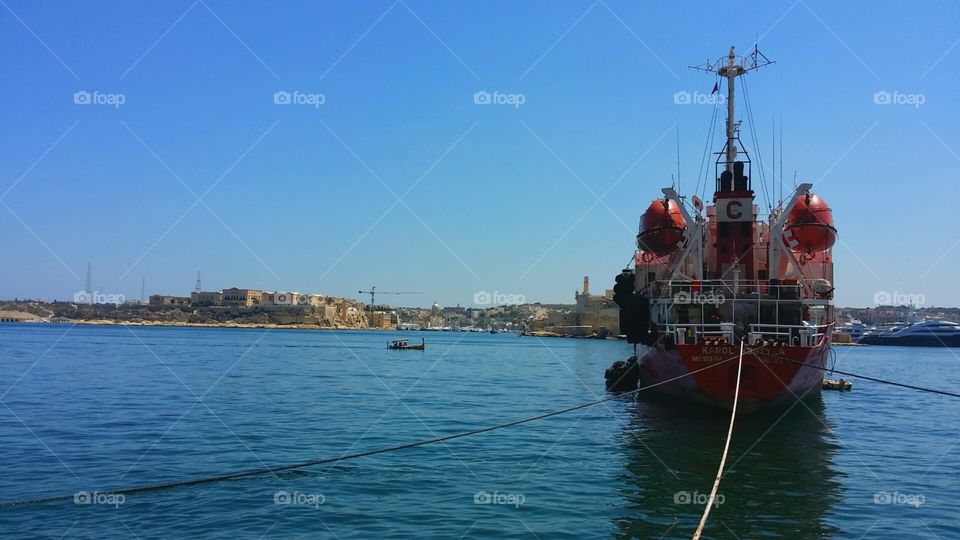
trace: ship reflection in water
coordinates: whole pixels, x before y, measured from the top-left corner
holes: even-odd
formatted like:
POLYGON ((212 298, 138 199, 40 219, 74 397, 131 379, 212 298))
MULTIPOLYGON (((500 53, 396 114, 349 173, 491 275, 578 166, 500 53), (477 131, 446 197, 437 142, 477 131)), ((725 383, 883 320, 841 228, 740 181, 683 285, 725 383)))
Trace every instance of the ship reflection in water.
MULTIPOLYGON (((737 419, 724 478, 704 533, 705 538, 754 538, 763 537, 818 538, 836 534, 840 529, 824 522, 827 511, 841 500, 841 487, 832 461, 839 447, 829 429, 822 400, 818 395, 790 409, 766 411, 737 419)), ((626 458, 625 469, 620 476, 625 512, 613 520, 617 538, 690 538, 697 526, 716 474, 730 418, 726 413, 665 401, 637 402, 626 426, 619 436, 626 458)))

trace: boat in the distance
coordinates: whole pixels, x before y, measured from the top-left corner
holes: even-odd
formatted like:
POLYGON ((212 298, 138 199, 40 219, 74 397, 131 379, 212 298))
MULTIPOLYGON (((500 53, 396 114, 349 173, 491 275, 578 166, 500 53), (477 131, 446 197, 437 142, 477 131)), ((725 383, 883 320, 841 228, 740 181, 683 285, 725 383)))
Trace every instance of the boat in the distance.
POLYGON ((887 332, 867 334, 860 338, 859 343, 873 345, 886 345, 924 347, 960 347, 960 324, 948 321, 928 319, 908 325, 898 327, 887 332))
POLYGON ((850 341, 857 344, 863 336, 870 332, 876 331, 876 328, 868 326, 861 321, 850 317, 846 322, 836 327, 835 334, 845 334, 850 337, 850 341))
POLYGON ((712 204, 706 205, 695 195, 688 200, 673 187, 662 188, 662 197, 653 200, 642 217, 633 266, 617 276, 613 299, 620 308, 620 328, 636 351, 629 362, 642 387, 657 384, 652 391, 699 404, 732 409, 737 378, 740 343, 744 344, 738 413, 787 404, 819 393, 835 327, 832 247, 837 237, 829 206, 804 182, 780 202, 765 197, 769 213, 764 220, 755 201, 752 161, 739 137, 740 124, 733 115, 736 78, 771 63, 755 46, 748 57, 737 57, 732 46, 727 56, 699 68, 717 75, 726 87, 726 137, 715 163, 715 188, 712 204))
POLYGON ((423 338, 421 338, 421 344, 409 344, 408 339, 399 339, 390 341, 387 346, 388 349, 397 350, 425 350, 425 342, 423 338))

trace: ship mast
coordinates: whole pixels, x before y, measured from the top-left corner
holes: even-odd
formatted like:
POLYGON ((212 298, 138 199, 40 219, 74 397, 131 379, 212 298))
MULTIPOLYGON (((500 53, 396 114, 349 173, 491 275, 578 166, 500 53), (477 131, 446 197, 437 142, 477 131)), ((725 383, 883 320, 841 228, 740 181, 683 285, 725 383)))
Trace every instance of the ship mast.
POLYGON ((735 97, 735 81, 736 77, 744 72, 743 67, 735 64, 736 59, 733 46, 731 46, 728 57, 728 62, 726 66, 718 71, 719 76, 726 76, 728 89, 726 132, 727 137, 726 154, 726 170, 733 173, 733 165, 736 160, 737 154, 737 149, 734 140, 736 135, 734 95, 735 97))
POLYGON ((738 153, 737 146, 738 134, 738 125, 735 118, 735 78, 748 72, 775 63, 763 55, 755 45, 749 57, 736 57, 735 52, 735 47, 731 45, 727 57, 721 58, 714 62, 708 62, 699 66, 690 66, 691 69, 714 73, 721 77, 726 78, 727 86, 727 107, 725 161, 725 170, 733 173, 738 153))

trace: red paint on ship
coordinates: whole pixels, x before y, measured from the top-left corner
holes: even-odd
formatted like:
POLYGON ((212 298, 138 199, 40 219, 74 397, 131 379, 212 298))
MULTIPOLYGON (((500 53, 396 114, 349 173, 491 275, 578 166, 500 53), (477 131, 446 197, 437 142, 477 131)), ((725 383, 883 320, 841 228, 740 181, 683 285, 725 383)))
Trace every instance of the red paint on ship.
MULTIPOLYGON (((652 390, 662 395, 729 410, 732 404, 736 380, 739 346, 725 344, 715 345, 677 345, 668 351, 661 345, 650 347, 640 358, 640 387, 684 375, 699 370, 703 370, 652 390), (708 369, 711 364, 722 364, 708 369)), ((743 359, 738 409, 739 413, 748 413, 765 408, 781 406, 797 399, 816 395, 820 392, 823 375, 830 349, 829 339, 825 338, 814 347, 801 347, 770 345, 748 347, 743 359)))

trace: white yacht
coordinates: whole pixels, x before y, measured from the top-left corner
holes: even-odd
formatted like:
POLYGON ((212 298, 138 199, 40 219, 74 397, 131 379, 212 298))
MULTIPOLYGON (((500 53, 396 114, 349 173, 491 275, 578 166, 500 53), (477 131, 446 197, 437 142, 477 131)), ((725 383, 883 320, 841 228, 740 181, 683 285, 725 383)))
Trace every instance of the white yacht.
POLYGON ((931 347, 960 347, 960 324, 954 322, 938 320, 924 320, 910 325, 898 327, 886 333, 874 334, 866 334, 860 339, 860 343, 876 345, 922 346, 931 347))
POLYGON ((875 330, 875 327, 869 327, 859 320, 850 317, 845 323, 836 328, 835 332, 849 335, 852 342, 858 342, 864 335, 866 333, 871 330, 875 330))

